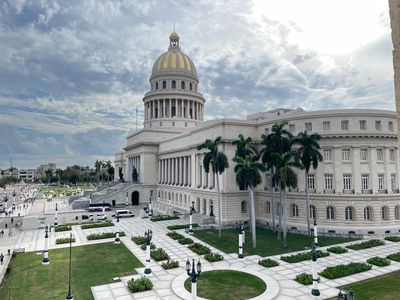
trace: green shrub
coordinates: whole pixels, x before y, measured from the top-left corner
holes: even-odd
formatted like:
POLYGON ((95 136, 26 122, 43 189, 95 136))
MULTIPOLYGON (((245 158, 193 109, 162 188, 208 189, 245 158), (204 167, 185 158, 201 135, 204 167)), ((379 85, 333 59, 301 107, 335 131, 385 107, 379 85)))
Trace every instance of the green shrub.
POLYGON ((364 263, 353 263, 355 262, 343 265, 339 265, 325 268, 320 274, 319 272, 320 275, 328 279, 333 279, 343 277, 354 274, 370 270, 372 267, 371 265, 364 263))
POLYGON ((209 253, 204 256, 204 257, 207 261, 211 262, 222 261, 224 258, 221 254, 217 253, 209 253))
POLYGON ((385 244, 384 241, 375 239, 371 240, 369 240, 364 242, 353 244, 345 247, 353 250, 359 250, 366 249, 383 245, 385 244))
POLYGON ((115 224, 110 221, 105 221, 107 222, 99 223, 93 223, 81 225, 81 228, 84 229, 88 229, 97 228, 106 227, 115 226, 113 225, 115 224))
MULTIPOLYGON (((110 238, 115 238, 116 234, 116 232, 105 232, 107 233, 92 234, 88 235, 87 238, 89 240, 94 240, 110 238)), ((125 233, 123 232, 119 232, 119 236, 121 237, 125 236, 125 233)))
MULTIPOLYGON (((312 274, 306 273, 302 273, 298 275, 297 275, 295 279, 298 282, 304 285, 309 285, 313 283, 313 281, 312 274)), ((319 279, 318 277, 318 281, 320 281, 319 279)))
POLYGON ((267 268, 278 266, 280 264, 276 261, 271 259, 266 258, 268 259, 259 260, 258 263, 258 264, 267 268))
POLYGON ((70 231, 72 230, 71 226, 67 225, 60 225, 56 226, 54 230, 55 232, 70 231))
POLYGON ((165 252, 165 250, 161 248, 158 248, 154 250, 151 250, 150 255, 155 261, 159 261, 168 260, 170 259, 169 255, 165 252))
MULTIPOLYGON (((185 224, 181 225, 173 225, 167 226, 167 229, 172 230, 188 229, 190 227, 189 224, 185 224)), ((200 226, 196 223, 193 223, 192 226, 192 228, 195 228, 200 226)))
POLYGON ((208 247, 203 245, 199 243, 194 243, 190 245, 189 246, 188 248, 199 255, 207 254, 211 253, 211 251, 208 247))
POLYGON ((133 242, 135 242, 137 245, 141 245, 146 243, 146 241, 144 237, 142 236, 136 236, 131 238, 133 242))
POLYGON ((400 242, 400 236, 387 236, 389 237, 385 237, 384 239, 392 242, 400 242))
POLYGON ((369 258, 367 261, 367 263, 374 265, 379 266, 381 267, 390 265, 391 261, 389 259, 376 256, 375 257, 369 258))
MULTIPOLYGON (((146 242, 145 244, 141 244, 140 247, 142 250, 146 250, 146 242)), ((151 241, 150 245, 150 249, 156 249, 156 247, 151 241)))
POLYGON ((150 290, 153 288, 153 284, 150 279, 144 276, 143 276, 140 278, 136 279, 136 280, 132 278, 132 279, 128 281, 128 287, 132 294, 133 293, 140 292, 150 290))
POLYGON ((400 262, 400 252, 395 252, 397 253, 393 253, 387 256, 386 258, 387 258, 394 261, 400 262))
POLYGON ((334 246, 329 248, 328 247, 327 251, 337 254, 342 254, 347 252, 349 251, 345 248, 340 246, 334 246))
POLYGON ((158 216, 154 216, 150 218, 150 221, 155 222, 169 220, 179 219, 180 217, 177 215, 171 215, 173 216, 167 215, 160 215, 158 216))
POLYGON ((186 238, 182 235, 174 231, 170 232, 168 232, 167 235, 171 238, 175 240, 183 239, 186 238))
MULTIPOLYGON (((304 252, 292 255, 286 256, 281 256, 280 259, 286 262, 291 263, 295 263, 307 260, 311 260, 312 256, 311 250, 310 252, 304 252)), ((317 250, 317 257, 320 258, 329 256, 331 254, 328 252, 324 252, 320 250, 317 250)))
POLYGON ((76 241, 75 238, 72 238, 72 239, 68 237, 69 238, 60 238, 56 239, 56 244, 63 244, 70 243, 70 239, 71 240, 72 240, 71 242, 74 243, 76 241))
POLYGON ((179 267, 179 262, 177 261, 172 261, 168 260, 168 261, 161 264, 161 265, 164 269, 168 269, 177 268, 179 267))
POLYGON ((179 239, 178 241, 179 243, 184 245, 187 244, 192 244, 193 242, 194 241, 190 238, 182 238, 184 239, 179 239))

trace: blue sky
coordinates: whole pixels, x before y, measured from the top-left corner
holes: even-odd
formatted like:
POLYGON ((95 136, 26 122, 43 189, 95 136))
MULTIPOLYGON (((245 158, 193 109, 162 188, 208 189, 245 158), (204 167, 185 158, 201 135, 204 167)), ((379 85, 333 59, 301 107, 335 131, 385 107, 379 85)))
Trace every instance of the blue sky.
POLYGON ((169 36, 174 22, 181 39, 181 48, 194 60, 200 80, 199 90, 206 96, 205 119, 229 117, 243 118, 250 113, 281 107, 302 107, 307 110, 338 108, 374 108, 395 110, 390 29, 387 1, 359 0, 280 0, 227 1, 217 0, 182 1, 174 0, 157 1, 121 0, 4 0, 0 4, 0 168, 9 167, 9 157, 18 168, 33 167, 49 162, 54 162, 61 167, 74 164, 92 165, 96 159, 113 159, 113 154, 124 146, 126 133, 135 129, 135 108, 139 107, 139 123, 142 122, 142 97, 149 87, 148 80, 154 60, 167 49, 169 36))

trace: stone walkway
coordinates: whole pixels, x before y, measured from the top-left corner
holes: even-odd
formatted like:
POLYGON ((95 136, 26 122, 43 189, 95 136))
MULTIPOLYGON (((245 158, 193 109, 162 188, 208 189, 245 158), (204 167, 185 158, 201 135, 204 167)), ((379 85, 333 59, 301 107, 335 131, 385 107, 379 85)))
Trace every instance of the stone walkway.
MULTIPOLYGON (((150 265, 152 270, 150 277, 154 285, 153 290, 141 293, 131 294, 125 285, 129 278, 143 276, 144 268, 137 269, 138 275, 124 277, 118 282, 92 287, 93 296, 95 300, 156 299, 185 299, 189 294, 182 289, 182 283, 187 277, 185 273, 185 265, 187 258, 201 260, 204 271, 219 269, 240 269, 247 272, 258 273, 270 280, 269 287, 276 283, 277 287, 276 297, 270 299, 283 300, 294 299, 298 300, 315 299, 324 299, 336 296, 339 291, 337 287, 398 270, 400 270, 400 263, 392 261, 392 264, 386 267, 374 267, 369 271, 333 280, 322 278, 319 287, 321 294, 320 298, 311 296, 311 286, 305 286, 294 281, 295 276, 303 272, 311 273, 311 261, 302 262, 291 264, 281 261, 278 256, 268 257, 278 261, 281 265, 271 268, 265 268, 257 264, 261 257, 255 255, 246 257, 239 261, 236 253, 232 254, 221 253, 214 248, 210 247, 213 252, 218 252, 224 255, 224 260, 220 262, 210 263, 187 248, 187 245, 182 245, 167 236, 168 225, 187 223, 187 220, 177 220, 158 222, 152 222, 147 219, 134 218, 123 219, 113 227, 108 227, 82 230, 79 226, 74 226, 72 232, 76 239, 75 246, 112 241, 113 239, 90 241, 86 240, 87 235, 92 233, 124 231, 127 236, 120 239, 128 249, 144 264, 145 260, 145 251, 141 250, 136 244, 131 241, 131 236, 143 236, 145 231, 149 229, 153 230, 153 243, 167 252, 172 260, 178 260, 181 267, 165 271, 161 266, 161 262, 156 262, 152 260, 150 265)), ((358 251, 351 250, 347 253, 338 255, 333 253, 328 257, 318 259, 318 272, 322 271, 325 267, 352 262, 365 262, 369 258, 375 256, 383 257, 389 254, 400 251, 400 243, 385 241, 386 245, 358 251)), ((0 239, 0 249, 15 248, 25 248, 25 251, 42 251, 44 247, 44 230, 22 231, 11 239, 0 239)), ((55 245, 55 239, 63 237, 69 237, 70 232, 52 232, 50 234, 50 249, 66 247, 68 245, 55 245)), ((2 278, 6 265, 0 266, 0 278, 2 278)), ((183 230, 178 230, 180 234, 189 237, 183 230)), ((195 237, 189 236, 194 240, 198 241, 195 237)))

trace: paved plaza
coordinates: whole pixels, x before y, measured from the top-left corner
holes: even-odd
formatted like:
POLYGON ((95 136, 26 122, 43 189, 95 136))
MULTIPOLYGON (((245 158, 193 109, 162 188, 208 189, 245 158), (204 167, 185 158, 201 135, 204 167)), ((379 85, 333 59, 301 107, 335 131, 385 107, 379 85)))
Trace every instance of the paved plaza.
MULTIPOLYGON (((279 266, 267 269, 257 264, 261 257, 256 255, 249 256, 239 261, 236 253, 223 253, 209 245, 211 251, 224 254, 224 260, 220 262, 210 263, 187 248, 187 245, 182 245, 165 234, 169 231, 166 226, 187 223, 187 219, 157 222, 152 222, 148 219, 135 218, 121 219, 119 223, 115 222, 117 226, 82 230, 80 226, 73 226, 72 232, 76 239, 74 246, 78 246, 96 243, 109 242, 114 239, 88 241, 86 235, 93 233, 123 231, 127 234, 121 238, 122 243, 145 265, 145 252, 131 240, 132 236, 143 235, 147 229, 153 230, 153 243, 167 252, 172 260, 179 260, 180 268, 165 270, 161 267, 161 262, 151 261, 152 274, 149 275, 154 285, 153 290, 134 294, 130 293, 126 286, 126 282, 131 278, 140 276, 144 274, 144 268, 137 269, 138 275, 123 277, 117 282, 92 287, 93 296, 95 300, 128 299, 187 299, 191 296, 183 287, 183 283, 188 277, 185 273, 185 263, 188 258, 201 259, 203 271, 222 269, 228 269, 239 270, 260 276, 267 284, 268 288, 266 294, 254 299, 275 299, 280 300, 299 299, 324 299, 335 296, 339 291, 337 287, 398 270, 400 270, 400 263, 394 261, 387 267, 374 267, 369 271, 333 280, 322 278, 319 287, 321 291, 321 297, 311 297, 311 286, 305 286, 294 281, 295 276, 303 272, 311 273, 311 260, 292 264, 279 260, 280 255, 269 257, 280 262, 279 266)), ((386 241, 386 245, 369 249, 357 251, 351 250, 347 253, 338 255, 333 253, 328 257, 318 259, 318 271, 322 271, 325 267, 352 262, 364 262, 369 258, 375 256, 385 256, 400 250, 400 244, 386 241)), ((41 252, 44 248, 44 229, 39 230, 17 231, 13 236, 0 238, 0 252, 5 253, 9 250, 24 248, 25 251, 41 252)), ((57 232, 51 231, 49 240, 50 249, 62 248, 69 245, 55 245, 56 238, 69 237, 70 232, 57 232)), ((49 205, 42 200, 39 200, 33 204, 32 212, 49 210, 44 208, 49 205)), ((0 276, 3 276, 10 258, 5 254, 5 262, 0 268, 0 276)), ((190 237, 184 230, 177 230, 181 234, 190 237)), ((193 240, 198 241, 195 237, 190 236, 193 240)), ((47 219, 51 220, 51 216, 47 216, 47 219)), ((139 212, 135 211, 137 217, 139 212)))

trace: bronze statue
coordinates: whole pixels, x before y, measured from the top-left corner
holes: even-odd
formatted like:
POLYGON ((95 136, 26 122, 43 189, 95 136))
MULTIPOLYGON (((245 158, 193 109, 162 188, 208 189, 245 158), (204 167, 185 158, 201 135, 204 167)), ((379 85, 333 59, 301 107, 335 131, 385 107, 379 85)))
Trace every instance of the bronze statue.
POLYGON ((123 174, 122 169, 122 167, 119 167, 119 180, 120 182, 124 182, 123 174))
POLYGON ((132 174, 132 178, 133 182, 138 182, 138 173, 135 166, 134 168, 133 166, 132 174))

